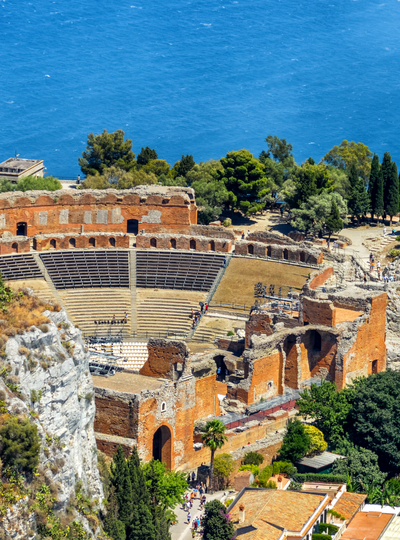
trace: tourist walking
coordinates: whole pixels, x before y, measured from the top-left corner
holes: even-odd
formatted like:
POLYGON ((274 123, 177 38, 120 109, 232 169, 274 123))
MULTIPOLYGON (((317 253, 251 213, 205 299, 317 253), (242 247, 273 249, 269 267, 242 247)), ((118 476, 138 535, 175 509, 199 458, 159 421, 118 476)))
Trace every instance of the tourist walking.
POLYGON ((191 515, 190 510, 187 515, 187 523, 190 524, 191 519, 191 515))
POLYGON ((384 227, 383 232, 383 236, 386 236, 387 229, 385 228, 387 227, 384 227))
POLYGON ((367 276, 368 275, 364 274, 364 283, 368 282, 367 281, 367 276))

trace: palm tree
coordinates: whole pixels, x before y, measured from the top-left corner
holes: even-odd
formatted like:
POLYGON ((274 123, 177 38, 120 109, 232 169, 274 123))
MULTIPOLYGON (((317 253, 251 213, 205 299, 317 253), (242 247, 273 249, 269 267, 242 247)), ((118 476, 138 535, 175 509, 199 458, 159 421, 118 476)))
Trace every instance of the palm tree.
POLYGON ((202 440, 205 446, 209 447, 211 452, 210 473, 210 492, 214 491, 213 490, 213 482, 214 460, 214 455, 216 450, 221 448, 228 439, 224 434, 226 429, 225 424, 218 419, 214 419, 207 422, 202 431, 202 440))

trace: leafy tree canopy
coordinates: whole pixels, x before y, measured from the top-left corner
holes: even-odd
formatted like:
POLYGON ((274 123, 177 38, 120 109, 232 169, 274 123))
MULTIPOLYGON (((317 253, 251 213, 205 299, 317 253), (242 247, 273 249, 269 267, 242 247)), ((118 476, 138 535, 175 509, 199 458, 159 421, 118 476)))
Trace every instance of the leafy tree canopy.
POLYGON ((212 492, 213 487, 214 465, 214 455, 216 450, 222 448, 222 447, 228 439, 225 435, 226 425, 218 419, 214 419, 208 421, 202 430, 201 438, 205 446, 209 448, 211 452, 210 475, 210 488, 212 492))
POLYGON ((244 214, 249 215, 254 214, 263 209, 265 205, 265 201, 261 201, 269 192, 263 166, 248 150, 230 151, 226 157, 221 159, 221 163, 223 167, 223 171, 216 171, 216 175, 218 179, 223 181, 229 193, 229 202, 233 208, 241 210, 244 214))
POLYGON ((234 527, 229 515, 226 512, 225 506, 218 500, 209 501, 205 506, 205 512, 203 522, 203 538, 206 540, 231 540, 234 535, 234 527))
POLYGON ((164 186, 179 186, 186 187, 187 185, 187 180, 186 178, 182 176, 171 177, 164 175, 166 174, 161 174, 158 179, 159 183, 164 186))
POLYGON ((324 381, 320 387, 313 383, 310 389, 306 389, 301 393, 300 397, 297 401, 300 415, 312 420, 315 426, 322 431, 326 440, 331 443, 339 440, 344 437, 348 423, 348 419, 351 409, 351 405, 354 392, 353 388, 346 388, 340 392, 336 392, 336 387, 334 383, 324 381))
POLYGON ((339 459, 335 461, 332 467, 332 474, 345 474, 349 476, 354 483, 361 483, 369 484, 373 483, 381 485, 384 481, 387 475, 381 472, 378 463, 378 456, 372 451, 359 447, 361 448, 355 448, 349 451, 347 457, 344 459, 339 459))
POLYGON ((287 143, 286 139, 280 139, 276 136, 269 135, 265 140, 268 145, 268 151, 261 154, 264 157, 268 158, 273 159, 277 162, 281 163, 287 170, 294 165, 294 159, 292 154, 293 148, 292 144, 287 143))
POLYGON ((370 210, 370 201, 369 196, 366 190, 364 181, 359 175, 355 163, 352 163, 350 167, 349 174, 349 179, 351 188, 348 203, 349 212, 354 216, 359 217, 363 215, 370 210))
POLYGON ((135 155, 132 151, 132 141, 128 139, 124 140, 124 131, 120 129, 113 133, 108 133, 106 129, 100 134, 95 136, 92 132, 88 135, 86 151, 83 152, 79 162, 82 172, 86 175, 91 175, 102 174, 105 168, 114 167, 128 171, 132 169, 136 165, 135 155))
POLYGON ((319 429, 314 426, 308 425, 304 426, 305 433, 309 436, 310 440, 310 448, 307 455, 316 455, 321 453, 325 451, 328 446, 324 439, 323 433, 319 429))
POLYGON ((115 167, 105 168, 102 175, 89 176, 81 183, 81 189, 127 189, 141 185, 147 185, 158 184, 158 179, 152 172, 148 173, 144 171, 144 168, 137 170, 126 171, 115 167))
POLYGON ((352 440, 358 445, 371 450, 378 455, 381 469, 385 471, 400 471, 400 402, 398 398, 400 391, 400 372, 386 371, 362 379, 356 382, 354 396, 352 400, 353 407, 349 419, 352 440))
POLYGON ((210 177, 210 180, 198 180, 194 181, 191 187, 195 190, 196 198, 196 203, 198 207, 198 223, 207 224, 216 219, 222 214, 224 204, 228 201, 229 195, 225 185, 223 181, 210 177))
POLYGON ((347 207, 346 203, 338 193, 334 192, 324 192, 320 195, 315 195, 310 197, 306 202, 302 203, 299 209, 294 209, 292 225, 299 230, 308 232, 317 233, 326 231, 331 233, 340 231, 347 222, 347 207))
POLYGON ((292 172, 291 177, 295 189, 290 192, 285 192, 285 199, 291 208, 296 208, 300 207, 302 203, 309 201, 310 197, 318 195, 324 192, 330 192, 334 190, 334 184, 328 169, 326 165, 322 164, 315 165, 306 161, 301 167, 295 166, 292 172))
POLYGON ((150 149, 147 145, 146 148, 142 148, 140 153, 138 154, 137 159, 137 164, 140 165, 145 165, 151 160, 157 160, 158 158, 157 152, 153 149, 150 149))
POLYGON ((142 170, 149 174, 149 173, 153 173, 156 177, 160 177, 163 174, 168 177, 168 176, 172 177, 171 169, 169 164, 164 160, 160 159, 153 159, 155 160, 150 160, 147 164, 143 166, 142 170))
POLYGON ((282 458, 293 463, 301 459, 310 451, 311 443, 310 437, 306 432, 303 424, 297 419, 293 419, 288 422, 284 439, 279 452, 282 458))
POLYGON ((354 141, 348 142, 347 140, 343 140, 339 146, 335 145, 323 158, 322 161, 340 169, 349 170, 353 163, 356 167, 359 175, 365 180, 369 178, 372 159, 372 153, 367 146, 362 143, 355 143, 354 141))
POLYGON ((20 470, 32 471, 38 466, 39 462, 40 440, 37 430, 37 426, 33 424, 27 419, 20 419, 14 416, 9 416, 0 429, 0 456, 4 465, 14 467, 20 470))
POLYGON ((168 469, 165 464, 153 459, 149 462, 142 465, 143 474, 152 503, 159 505, 164 509, 173 509, 178 504, 183 503, 183 496, 188 487, 187 484, 187 474, 179 471, 172 471, 168 469))

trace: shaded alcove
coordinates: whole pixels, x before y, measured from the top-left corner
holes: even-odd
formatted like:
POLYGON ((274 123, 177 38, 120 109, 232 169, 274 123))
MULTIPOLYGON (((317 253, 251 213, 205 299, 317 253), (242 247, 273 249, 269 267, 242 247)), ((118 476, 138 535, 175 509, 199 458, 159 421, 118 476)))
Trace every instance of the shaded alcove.
POLYGON ((153 458, 162 462, 171 470, 171 431, 167 426, 163 425, 158 428, 153 437, 153 458))

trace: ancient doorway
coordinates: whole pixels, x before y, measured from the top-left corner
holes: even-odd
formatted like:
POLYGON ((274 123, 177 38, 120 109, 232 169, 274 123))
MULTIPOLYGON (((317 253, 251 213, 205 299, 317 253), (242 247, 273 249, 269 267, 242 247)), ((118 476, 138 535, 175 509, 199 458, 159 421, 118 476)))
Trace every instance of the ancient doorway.
POLYGON ((305 252, 301 251, 303 252, 300 252, 300 262, 306 262, 306 256, 305 252))
POLYGON ((248 244, 248 254, 249 254, 253 255, 254 253, 254 247, 251 243, 249 246, 248 244))
POLYGON ((218 355, 214 357, 214 361, 216 365, 217 369, 217 381, 224 381, 227 376, 229 373, 225 363, 224 360, 225 357, 222 355, 218 355))
POLYGON ((50 249, 54 249, 55 251, 56 247, 56 241, 55 239, 51 239, 50 242, 50 249))
POLYGON ((270 257, 272 256, 272 250, 271 246, 268 246, 267 249, 267 256, 270 257))
POLYGON ((115 238, 110 238, 109 241, 109 243, 111 247, 115 247, 116 243, 116 242, 115 238))
POLYGON ((211 251, 215 251, 215 241, 213 240, 209 242, 209 250, 211 251))
POLYGON ((14 242, 11 247, 12 251, 12 253, 18 253, 18 244, 15 242, 14 242))
POLYGON ((136 235, 138 234, 138 229, 139 221, 135 219, 130 219, 128 220, 127 221, 127 233, 130 233, 136 235))
POLYGON ((378 360, 373 360, 372 363, 372 373, 374 374, 378 373, 378 360))
POLYGON ((76 246, 76 240, 74 238, 70 238, 69 240, 69 244, 71 248, 72 247, 75 248, 76 246))
POLYGON ((171 239, 170 242, 170 248, 172 249, 176 249, 176 239, 171 239))
POLYGON ((16 235, 19 236, 27 236, 27 223, 25 222, 21 222, 17 223, 17 228, 16 235))
POLYGON ((284 249, 283 254, 283 259, 288 260, 288 250, 286 249, 284 249))
POLYGON ((157 240, 155 238, 151 238, 150 241, 150 247, 157 248, 157 240))
POLYGON ((171 433, 168 427, 163 425, 157 429, 153 437, 153 458, 163 463, 171 470, 171 433))
POLYGON ((95 247, 95 238, 89 238, 89 241, 88 242, 90 247, 95 247))
POLYGON ((196 250, 196 241, 192 239, 190 241, 190 250, 196 250))

